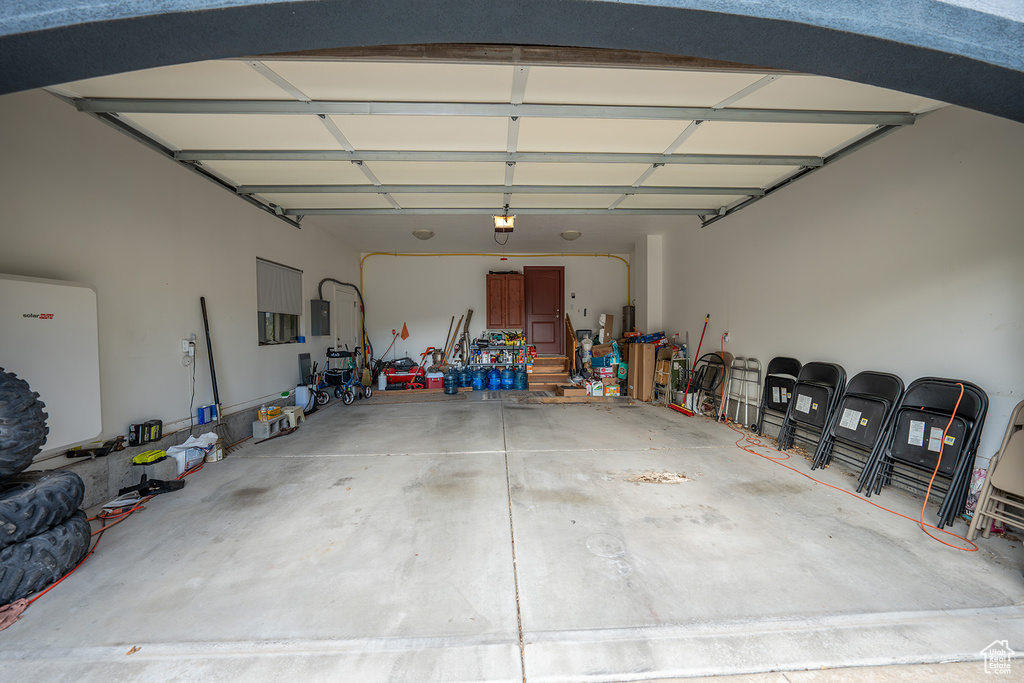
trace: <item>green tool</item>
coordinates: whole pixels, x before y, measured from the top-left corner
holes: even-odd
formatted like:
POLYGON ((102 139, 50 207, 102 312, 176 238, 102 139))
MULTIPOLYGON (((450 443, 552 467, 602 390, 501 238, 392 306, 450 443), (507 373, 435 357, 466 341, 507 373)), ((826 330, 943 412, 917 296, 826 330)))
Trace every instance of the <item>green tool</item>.
POLYGON ((142 452, 133 457, 132 462, 133 465, 150 465, 160 461, 168 457, 166 451, 162 450, 149 450, 142 452))

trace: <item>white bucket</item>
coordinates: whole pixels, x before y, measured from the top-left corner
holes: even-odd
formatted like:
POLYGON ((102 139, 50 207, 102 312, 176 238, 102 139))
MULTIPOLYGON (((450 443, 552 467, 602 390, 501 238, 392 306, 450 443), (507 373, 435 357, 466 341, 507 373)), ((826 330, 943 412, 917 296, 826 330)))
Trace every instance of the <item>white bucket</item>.
POLYGON ((696 396, 696 392, 686 393, 682 391, 672 391, 673 403, 692 411, 694 410, 693 405, 692 405, 696 396))
POLYGON ((309 387, 305 385, 298 385, 295 389, 295 399, 296 405, 303 408, 304 412, 308 412, 312 406, 310 405, 312 397, 309 387))

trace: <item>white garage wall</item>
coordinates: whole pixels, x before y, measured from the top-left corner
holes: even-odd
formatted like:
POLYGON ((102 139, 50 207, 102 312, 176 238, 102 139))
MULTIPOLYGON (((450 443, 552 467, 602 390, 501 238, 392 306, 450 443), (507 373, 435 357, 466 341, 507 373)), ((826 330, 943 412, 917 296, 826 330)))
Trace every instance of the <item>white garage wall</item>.
POLYGON ((522 271, 523 266, 565 266, 565 307, 575 328, 597 330, 599 313, 613 313, 615 335, 621 331, 621 310, 627 296, 626 264, 618 259, 605 256, 563 256, 522 258, 510 257, 505 261, 486 256, 408 256, 372 255, 365 260, 363 276, 367 318, 367 330, 378 354, 382 354, 391 342, 393 329, 400 331, 405 322, 411 334, 407 340, 398 339, 394 347, 399 358, 406 355, 418 361, 420 354, 429 346, 444 347, 446 334, 453 314, 456 322, 469 308, 474 311, 469 330, 474 337, 486 328, 485 276, 490 271, 522 271))
POLYGON ((986 461, 997 449, 1010 411, 1024 393, 1024 223, 1021 218, 1020 194, 1024 183, 1024 125, 957 108, 946 108, 795 185, 703 230, 695 226, 666 236, 666 323, 689 332, 694 346, 706 312, 712 314, 704 351, 717 350, 723 331, 732 335, 726 349, 737 355, 759 357, 764 365, 777 355, 841 363, 850 377, 864 369, 898 373, 907 384, 921 376, 960 378, 979 384, 992 401, 978 459, 986 461))
MULTIPOLYGON (((247 204, 45 93, 33 92, 0 97, 0 204, 3 208, 0 272, 88 283, 98 290, 103 435, 124 434, 129 423, 157 417, 172 427, 189 416, 189 370, 181 366, 180 340, 195 332, 197 339, 195 406, 213 402, 199 297, 207 298, 221 400, 226 412, 257 403, 294 387, 298 379, 297 353, 304 351, 322 359, 330 337, 311 338, 305 345, 257 346, 255 262, 258 256, 303 270, 303 328, 308 336, 308 300, 315 298, 317 281, 326 276, 354 282, 358 277, 358 255, 340 241, 313 227, 297 230, 247 204)), ((62 358, 54 357, 52 371, 60 373, 62 358)))
POLYGON ((635 266, 633 298, 636 302, 635 328, 644 333, 653 333, 665 330, 664 325, 664 236, 659 234, 650 234, 636 242, 634 252, 635 266))

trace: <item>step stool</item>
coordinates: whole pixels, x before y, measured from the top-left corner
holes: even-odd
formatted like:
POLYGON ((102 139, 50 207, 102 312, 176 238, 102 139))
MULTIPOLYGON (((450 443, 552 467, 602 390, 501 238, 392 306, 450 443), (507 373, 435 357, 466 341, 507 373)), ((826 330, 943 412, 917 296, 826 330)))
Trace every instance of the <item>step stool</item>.
POLYGON ((280 432, 282 425, 287 419, 287 415, 283 413, 282 414, 264 421, 255 421, 252 423, 254 440, 267 439, 275 435, 280 432))
POLYGON ((306 417, 302 407, 298 406, 282 406, 281 408, 282 414, 286 416, 288 421, 287 428, 293 428, 297 427, 299 422, 305 421, 306 417))

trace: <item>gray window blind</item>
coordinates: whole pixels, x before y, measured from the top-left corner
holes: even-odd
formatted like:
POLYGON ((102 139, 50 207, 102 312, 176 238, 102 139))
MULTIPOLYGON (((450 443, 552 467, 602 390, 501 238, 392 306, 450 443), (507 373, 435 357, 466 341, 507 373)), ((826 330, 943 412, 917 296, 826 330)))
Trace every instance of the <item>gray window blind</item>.
POLYGON ((258 311, 286 314, 301 315, 302 305, 302 272, 297 270, 266 261, 257 259, 257 287, 258 311))

